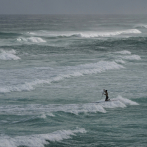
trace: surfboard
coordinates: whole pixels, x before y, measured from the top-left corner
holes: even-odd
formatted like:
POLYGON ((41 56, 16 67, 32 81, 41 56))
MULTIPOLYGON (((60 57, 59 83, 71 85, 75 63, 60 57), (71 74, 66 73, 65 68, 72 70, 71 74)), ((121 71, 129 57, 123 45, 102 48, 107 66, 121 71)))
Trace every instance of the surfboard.
POLYGON ((104 101, 92 102, 93 103, 102 103, 107 102, 118 101, 116 100, 107 100, 109 101, 104 101))

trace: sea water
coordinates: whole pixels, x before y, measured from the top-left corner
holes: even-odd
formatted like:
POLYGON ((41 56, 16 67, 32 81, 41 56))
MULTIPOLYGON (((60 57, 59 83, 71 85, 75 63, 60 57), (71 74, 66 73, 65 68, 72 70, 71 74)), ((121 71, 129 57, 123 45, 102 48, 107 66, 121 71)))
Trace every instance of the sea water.
POLYGON ((47 15, 0 15, 0 147, 50 147, 54 146, 59 147, 128 147, 146 147, 147 143, 147 85, 147 16, 143 15, 47 15), (114 101, 104 102, 105 97, 102 93, 103 89, 107 89, 109 98, 114 101))

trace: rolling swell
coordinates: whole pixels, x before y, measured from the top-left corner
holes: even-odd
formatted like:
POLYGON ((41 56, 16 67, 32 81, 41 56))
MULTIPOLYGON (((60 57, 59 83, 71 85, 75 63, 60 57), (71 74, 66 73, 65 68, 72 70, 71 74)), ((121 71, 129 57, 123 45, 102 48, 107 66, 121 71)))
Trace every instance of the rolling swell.
POLYGON ((119 52, 120 51, 123 49, 126 49, 127 46, 129 49, 133 49, 133 47, 139 47, 139 49, 141 49, 145 46, 143 45, 147 45, 147 37, 130 37, 128 38, 112 38, 104 40, 93 40, 90 42, 89 40, 86 44, 86 41, 82 44, 79 44, 80 47, 83 47, 85 43, 87 48, 87 50, 90 46, 92 50, 101 51, 115 51, 115 48, 117 48, 119 52))
POLYGON ((113 61, 109 62, 110 61, 99 61, 99 62, 75 66, 76 67, 69 67, 71 66, 66 67, 63 71, 65 70, 66 72, 58 75, 52 78, 46 79, 37 79, 31 82, 26 82, 23 84, 19 84, 15 86, 11 86, 1 87, 0 89, 0 93, 5 93, 15 91, 19 91, 17 92, 24 91, 29 91, 34 90, 34 89, 37 85, 44 84, 50 84, 56 82, 58 82, 65 79, 74 77, 78 77, 86 75, 95 74, 107 71, 108 70, 118 69, 125 68, 121 65, 120 65, 113 61))
POLYGON ((22 34, 10 32, 0 32, 0 38, 5 38, 3 39, 9 38, 13 38, 18 36, 22 34))

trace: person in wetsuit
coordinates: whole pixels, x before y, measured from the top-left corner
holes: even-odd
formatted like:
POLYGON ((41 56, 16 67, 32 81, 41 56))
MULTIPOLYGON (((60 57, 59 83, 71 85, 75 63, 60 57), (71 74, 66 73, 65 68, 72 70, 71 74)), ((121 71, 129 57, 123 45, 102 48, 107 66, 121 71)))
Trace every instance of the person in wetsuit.
POLYGON ((111 99, 107 99, 110 97, 108 97, 108 93, 106 89, 104 95, 106 95, 106 97, 105 101, 109 101, 111 99))

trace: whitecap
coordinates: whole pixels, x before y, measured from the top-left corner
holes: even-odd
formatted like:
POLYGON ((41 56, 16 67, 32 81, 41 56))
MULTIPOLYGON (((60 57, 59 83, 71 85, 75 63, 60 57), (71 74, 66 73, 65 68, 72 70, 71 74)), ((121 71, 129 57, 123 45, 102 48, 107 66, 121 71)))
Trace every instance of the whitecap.
POLYGON ((16 41, 22 42, 35 43, 42 43, 47 42, 45 40, 39 37, 30 37, 28 38, 20 37, 16 39, 18 40, 16 41))
POLYGON ((123 97, 119 95, 117 98, 118 100, 127 105, 140 105, 138 103, 128 99, 124 98, 123 97))
POLYGON ((54 114, 50 112, 46 113, 45 112, 43 113, 38 117, 41 118, 46 119, 47 116, 55 117, 55 115, 52 115, 54 114))
POLYGON ((121 51, 119 51, 114 53, 121 54, 129 54, 130 56, 131 52, 130 51, 125 50, 121 51))
POLYGON ((72 31, 58 32, 42 31, 28 33, 31 35, 43 36, 54 37, 82 37, 86 38, 101 37, 109 37, 125 34, 138 34, 143 33, 140 30, 136 29, 129 29, 125 30, 111 31, 104 32, 96 31, 82 31, 84 32, 72 31))
POLYGON ((128 106, 126 105, 139 105, 139 104, 135 102, 128 99, 124 98, 123 97, 119 95, 119 96, 116 97, 118 98, 113 98, 109 100, 111 101, 102 101, 96 102, 97 104, 102 106, 104 108, 110 108, 108 109, 113 108, 118 108, 116 107, 124 108, 128 106))
POLYGON ((119 60, 115 60, 115 62, 123 64, 125 63, 125 61, 121 59, 117 59, 119 60))
POLYGON ((32 119, 32 116, 41 118, 46 119, 47 116, 54 117, 56 116, 52 113, 64 112, 67 113, 71 113, 77 115, 84 113, 86 114, 91 113, 95 113, 99 112, 102 113, 106 113, 105 107, 106 108, 118 108, 116 107, 124 108, 128 106, 126 105, 139 105, 139 104, 135 102, 128 99, 121 97, 123 96, 118 96, 117 98, 113 99, 113 97, 110 101, 104 102, 106 101, 101 101, 88 103, 80 104, 73 104, 57 105, 53 104, 47 105, 36 104, 20 105, 4 105, 0 107, 1 113, 1 114, 22 115, 30 115, 32 119))
POLYGON ((0 50, 1 54, 0 52, 0 59, 3 60, 18 60, 21 58, 15 55, 16 53, 16 51, 12 49, 12 50, 7 51, 9 50, 0 50))
POLYGON ((141 57, 138 55, 130 55, 128 56, 121 56, 122 59, 131 60, 141 60, 141 57))
POLYGON ((20 146, 35 147, 45 147, 43 146, 49 144, 49 141, 54 141, 52 142, 59 141, 60 141, 64 139, 68 139, 72 137, 70 136, 74 136, 78 133, 86 133, 86 130, 83 128, 78 128, 74 130, 60 130, 47 134, 39 134, 24 136, 11 137, 9 136, 0 136, 0 147, 16 147, 20 146))
POLYGON ((110 37, 119 35, 124 34, 138 34, 142 32, 136 29, 131 29, 129 30, 120 31, 108 32, 82 32, 84 33, 74 34, 74 35, 87 38, 98 37, 110 37))
POLYGON ((147 24, 139 24, 134 27, 136 28, 147 28, 147 24))
POLYGON ((37 79, 31 82, 26 82, 23 84, 19 84, 15 86, 8 86, 0 88, 0 93, 10 92, 15 91, 29 91, 34 90, 35 86, 43 84, 50 84, 54 82, 57 82, 63 80, 67 78, 78 77, 86 75, 95 74, 99 73, 104 72, 107 70, 118 69, 125 68, 121 65, 120 65, 113 61, 100 61, 96 63, 84 64, 73 67, 68 66, 66 69, 67 73, 66 74, 62 74, 58 75, 55 77, 48 79, 37 79))

